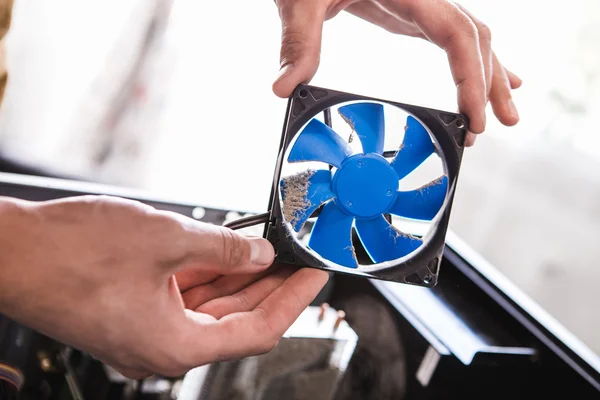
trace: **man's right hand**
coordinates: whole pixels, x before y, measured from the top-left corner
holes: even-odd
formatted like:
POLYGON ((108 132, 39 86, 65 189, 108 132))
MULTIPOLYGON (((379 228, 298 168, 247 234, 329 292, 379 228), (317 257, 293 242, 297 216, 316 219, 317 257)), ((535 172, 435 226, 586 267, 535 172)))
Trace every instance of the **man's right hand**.
POLYGON ((275 254, 269 242, 261 238, 248 238, 225 228, 202 223, 173 213, 159 211, 137 202, 102 196, 88 196, 36 203, 0 198, 0 312, 57 340, 90 353, 130 377, 139 378, 155 373, 176 377, 195 367, 212 362, 263 353, 273 348, 284 333, 321 290, 329 277, 324 271, 309 269, 293 270, 271 266, 275 254))

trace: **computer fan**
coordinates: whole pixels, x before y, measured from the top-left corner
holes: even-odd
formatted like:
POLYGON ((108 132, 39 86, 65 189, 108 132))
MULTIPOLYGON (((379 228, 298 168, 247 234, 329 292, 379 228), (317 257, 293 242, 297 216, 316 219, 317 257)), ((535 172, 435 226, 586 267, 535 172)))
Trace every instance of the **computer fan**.
POLYGON ((301 84, 289 100, 269 208, 270 218, 264 234, 275 246, 277 262, 432 287, 437 281, 439 267, 469 120, 463 115, 330 90, 301 84), (423 178, 428 173, 416 173, 434 157, 439 163, 439 173, 417 187, 409 188, 402 182, 423 178), (395 126, 400 120, 387 117, 394 110, 406 113, 404 130, 395 126), (334 127, 331 109, 337 109, 341 123, 334 127), (352 130, 346 139, 341 133, 345 129, 352 130), (426 222, 427 230, 420 224, 410 224, 416 221, 426 222), (301 232, 309 240, 301 240, 301 232))

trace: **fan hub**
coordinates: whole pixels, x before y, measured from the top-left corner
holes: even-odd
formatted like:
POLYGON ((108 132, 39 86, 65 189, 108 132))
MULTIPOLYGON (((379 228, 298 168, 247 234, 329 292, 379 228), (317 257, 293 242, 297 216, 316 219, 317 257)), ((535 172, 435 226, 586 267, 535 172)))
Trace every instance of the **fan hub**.
POLYGON ((336 196, 336 202, 346 213, 361 218, 371 218, 388 211, 396 199, 399 179, 395 171, 384 157, 377 154, 372 153, 365 155, 360 154, 347 158, 334 176, 332 186, 336 196))

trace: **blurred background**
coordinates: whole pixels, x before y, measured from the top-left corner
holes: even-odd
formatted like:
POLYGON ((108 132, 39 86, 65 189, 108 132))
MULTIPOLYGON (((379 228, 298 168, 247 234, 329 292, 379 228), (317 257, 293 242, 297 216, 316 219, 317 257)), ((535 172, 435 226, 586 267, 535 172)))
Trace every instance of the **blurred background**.
MULTIPOLYGON (((8 84, 0 115, 0 154, 15 161, 85 180, 144 189, 152 193, 221 208, 263 212, 267 206, 286 104, 271 93, 271 85, 278 71, 280 24, 273 1, 200 2, 191 0, 54 0, 16 0, 12 27, 7 39, 8 84)), ((494 49, 505 66, 519 75, 525 83, 514 95, 522 120, 516 127, 506 128, 489 116, 487 132, 465 154, 450 228, 590 347, 600 355, 599 269, 600 247, 600 134, 597 124, 600 108, 600 2, 594 0, 551 1, 465 0, 460 2, 492 28, 494 49)), ((445 55, 440 49, 421 40, 395 36, 344 13, 326 24, 320 70, 312 83, 320 86, 452 111, 456 109, 455 91, 445 55)))

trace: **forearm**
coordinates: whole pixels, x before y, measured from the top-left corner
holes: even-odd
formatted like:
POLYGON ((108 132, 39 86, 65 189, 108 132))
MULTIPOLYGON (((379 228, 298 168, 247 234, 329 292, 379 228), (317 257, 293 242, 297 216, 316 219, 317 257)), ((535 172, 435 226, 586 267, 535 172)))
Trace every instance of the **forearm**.
POLYGON ((21 200, 10 198, 0 196, 0 313, 7 313, 7 308, 11 306, 18 290, 17 283, 25 279, 26 271, 17 266, 15 254, 23 250, 20 238, 27 229, 28 221, 28 203, 21 200))

